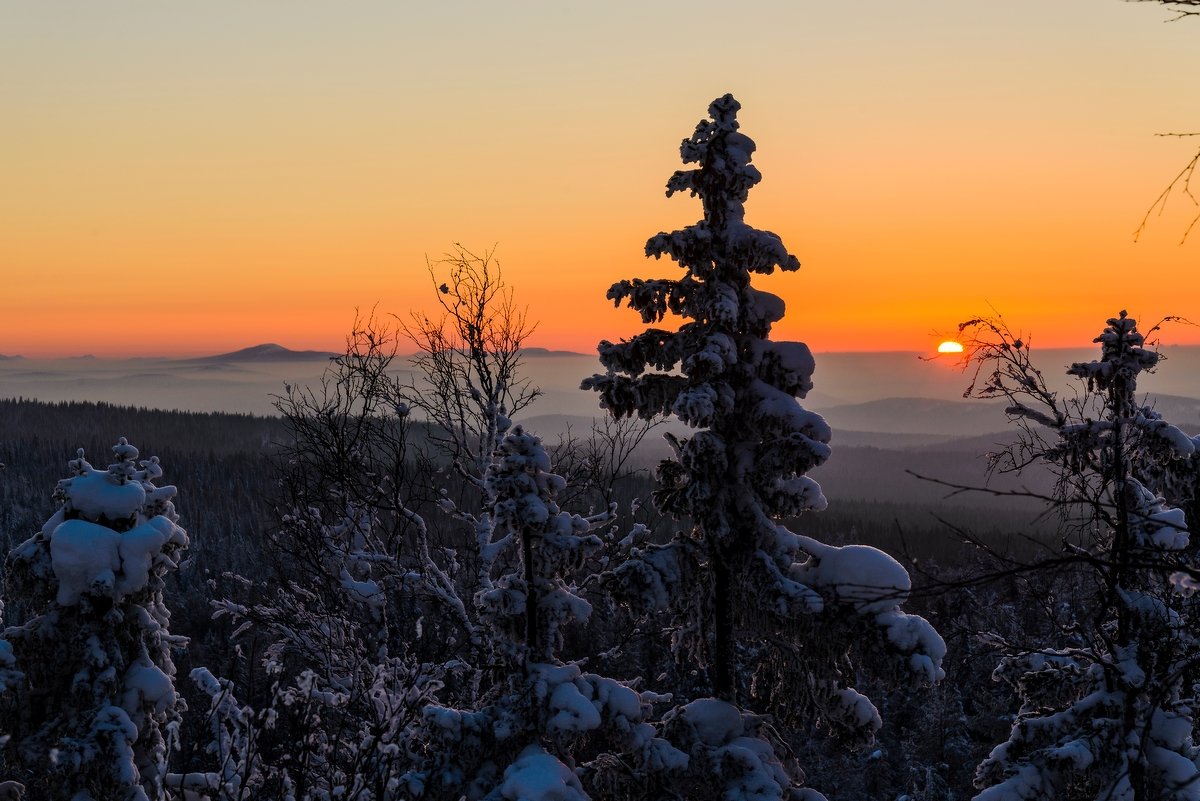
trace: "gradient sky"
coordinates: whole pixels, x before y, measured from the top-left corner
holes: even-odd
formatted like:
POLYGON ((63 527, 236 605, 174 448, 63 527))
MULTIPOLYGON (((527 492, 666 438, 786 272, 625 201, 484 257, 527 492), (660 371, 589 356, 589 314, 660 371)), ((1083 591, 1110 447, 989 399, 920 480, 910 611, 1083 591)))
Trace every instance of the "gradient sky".
MULTIPOLYGON (((1200 319, 1200 234, 1178 245, 1195 207, 1179 196, 1136 245, 1132 233, 1155 197, 1195 151, 1196 140, 1155 138, 1155 132, 1200 130, 1194 79, 1200 72, 1200 21, 1175 21, 1159 6, 1108 0, 896 0, 740 2, 453 2, 261 0, 152 2, 0 0, 0 354, 194 355, 274 340, 293 348, 337 349, 359 306, 404 314, 434 299, 424 263, 459 242, 478 251, 495 245, 506 276, 540 324, 534 345, 581 350, 640 329, 636 315, 604 301, 606 286, 623 277, 674 275, 678 268, 641 256, 647 236, 697 220, 698 201, 662 195, 665 179, 679 166, 677 149, 715 96, 733 91, 765 177, 748 201, 748 223, 778 232, 803 264, 802 271, 763 282, 789 301, 777 338, 804 339, 816 350, 925 350, 961 319, 994 309, 1046 347, 1085 344, 1120 307, 1148 321, 1171 313, 1200 319)), ((1168 329, 1164 341, 1200 343, 1200 328, 1168 329)))

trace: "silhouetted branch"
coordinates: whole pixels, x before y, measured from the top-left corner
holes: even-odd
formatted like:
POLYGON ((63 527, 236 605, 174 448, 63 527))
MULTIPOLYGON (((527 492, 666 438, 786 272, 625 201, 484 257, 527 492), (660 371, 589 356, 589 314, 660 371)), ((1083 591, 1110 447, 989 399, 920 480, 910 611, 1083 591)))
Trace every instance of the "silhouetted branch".
POLYGON ((1194 16, 1200 16, 1200 0, 1131 0, 1134 2, 1153 2, 1168 7, 1177 15, 1166 21, 1171 22, 1187 17, 1194 16))
MULTIPOLYGON (((1151 216, 1160 216, 1165 211, 1169 197, 1177 190, 1196 206, 1200 208, 1200 203, 1193 191, 1191 183, 1200 162, 1200 150, 1198 150, 1149 207, 1134 234, 1134 242, 1138 241, 1145 229, 1151 216)), ((1200 212, 1196 213, 1184 231, 1180 244, 1185 242, 1193 229, 1200 220, 1200 212)), ((1200 133, 1167 133, 1155 135, 1162 136, 1182 137, 1200 135, 1200 133)), ((1200 14, 1200 12, 1187 12, 1194 14, 1200 14)))

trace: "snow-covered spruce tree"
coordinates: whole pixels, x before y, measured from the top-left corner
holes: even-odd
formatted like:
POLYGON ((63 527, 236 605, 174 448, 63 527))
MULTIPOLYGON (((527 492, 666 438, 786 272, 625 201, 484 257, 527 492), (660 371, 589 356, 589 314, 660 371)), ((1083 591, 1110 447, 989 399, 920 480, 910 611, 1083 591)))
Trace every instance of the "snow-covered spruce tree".
MULTIPOLYGON (((5 788, 4 778, 8 775, 6 747, 10 739, 11 722, 19 718, 20 712, 17 700, 17 691, 23 675, 17 670, 11 644, 0 637, 0 721, 9 721, 9 723, 0 722, 0 791, 5 788)), ((5 620, 3 599, 0 597, 0 624, 5 620)), ((14 780, 9 794, 16 794, 18 784, 14 780)), ((0 800, 5 797, 0 792, 0 800)), ((22 793, 24 787, 20 785, 22 793)))
POLYGON ((582 664, 559 659, 564 627, 587 620, 592 606, 579 594, 572 578, 602 544, 590 530, 610 520, 608 512, 591 519, 561 511, 555 499, 565 482, 551 471, 549 458, 539 439, 517 425, 506 435, 484 477, 494 502, 489 517, 493 534, 491 563, 501 568, 498 576, 488 578, 475 599, 481 619, 495 631, 499 680, 487 705, 467 710, 431 705, 426 711, 427 764, 409 782, 422 798, 500 801, 584 801, 591 797, 614 800, 648 793, 647 781, 681 771, 688 758, 659 738, 645 718, 652 696, 644 697, 626 684, 584 670, 582 664))
POLYGON ((612 582, 630 598, 675 615, 677 655, 707 671, 707 688, 716 698, 697 700, 667 716, 666 732, 690 749, 694 773, 719 773, 721 781, 695 791, 736 798, 817 798, 819 794, 797 788, 760 735, 766 721, 741 710, 741 706, 783 717, 805 716, 868 738, 881 723, 875 706, 849 686, 857 667, 847 654, 873 654, 920 683, 940 679, 944 643, 925 620, 899 610, 911 586, 907 572, 886 554, 865 546, 832 547, 789 531, 779 521, 827 506, 819 485, 805 474, 828 458, 831 432, 825 421, 796 402, 812 387, 813 357, 804 343, 769 341, 772 324, 785 315, 781 297, 751 287, 751 276, 800 267, 776 235, 745 224, 743 203, 761 175, 750 163, 755 143, 737 129, 738 102, 729 94, 711 103, 709 116, 681 146, 682 161, 697 167, 676 172, 667 183, 667 196, 682 190, 701 197, 705 218, 694 225, 649 239, 647 256, 669 255, 684 272, 678 277, 614 283, 607 296, 618 306, 625 301, 649 324, 661 324, 669 313, 685 319, 676 331, 654 326, 622 343, 601 342, 598 353, 608 372, 583 381, 583 386, 600 392, 601 405, 616 417, 673 415, 696 431, 672 442, 677 458, 660 463, 655 501, 661 510, 693 526, 663 546, 645 546, 612 572, 612 582))
POLYGON ((1174 460, 1191 460, 1198 444, 1138 400, 1137 376, 1157 365, 1160 355, 1147 348, 1134 320, 1121 311, 1095 340, 1102 347, 1099 360, 1073 364, 1067 372, 1083 384, 1074 395, 1052 391, 1030 359, 1028 343, 995 320, 973 320, 960 326, 986 381, 973 389, 975 396, 1008 400, 1007 412, 1020 428, 1018 443, 992 457, 994 469, 1018 471, 1031 463, 1047 463, 1057 478, 1053 507, 1062 520, 1063 553, 1047 562, 1043 569, 1068 580, 1073 592, 1055 604, 1057 633, 1053 642, 1019 643, 997 637, 1005 653, 993 677, 1011 686, 1022 704, 1007 741, 996 747, 977 770, 978 801, 1178 801, 1200 799, 1200 752, 1193 740, 1195 689, 1200 678, 1200 652, 1194 600, 1183 597, 1197 586, 1194 556, 1183 511, 1156 492, 1174 460))
MULTIPOLYGON (((11 644, 4 639, 0 639, 0 709, 3 709, 3 701, 9 693, 14 693, 22 677, 21 673, 16 666, 11 644)), ((0 621, 4 620, 4 608, 3 599, 0 597, 0 621)), ((0 737, 4 736, 3 729, 0 729, 0 737)), ((1 747, 4 742, 0 742, 1 747)))
POLYGON ((30 797, 68 801, 155 801, 163 798, 167 758, 183 706, 175 691, 171 650, 186 641, 169 633, 169 613, 164 600, 164 575, 176 569, 180 554, 189 542, 172 504, 175 486, 155 486, 162 473, 157 457, 138 462, 138 450, 122 437, 113 449, 115 460, 105 471, 92 468, 81 451, 69 464, 71 476, 60 481, 54 496, 61 506, 38 533, 9 552, 5 590, 10 600, 20 600, 31 617, 3 630, 24 677, 17 687, 24 716, 0 723, 12 737, 7 747, 16 755, 12 763, 25 771, 30 797))

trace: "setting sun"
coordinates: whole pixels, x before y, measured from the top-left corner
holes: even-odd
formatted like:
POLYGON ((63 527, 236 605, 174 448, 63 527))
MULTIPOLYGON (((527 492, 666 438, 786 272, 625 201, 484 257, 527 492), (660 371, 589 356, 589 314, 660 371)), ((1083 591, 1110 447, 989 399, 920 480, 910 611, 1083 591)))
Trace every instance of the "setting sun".
POLYGON ((951 340, 941 342, 937 349, 938 353, 947 354, 958 353, 962 353, 964 349, 961 343, 951 340))

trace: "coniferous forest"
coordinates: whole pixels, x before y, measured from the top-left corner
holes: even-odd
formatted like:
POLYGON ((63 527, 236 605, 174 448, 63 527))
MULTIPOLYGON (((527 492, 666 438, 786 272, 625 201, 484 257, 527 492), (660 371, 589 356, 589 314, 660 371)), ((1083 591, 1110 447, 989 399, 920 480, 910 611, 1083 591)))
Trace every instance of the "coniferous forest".
POLYGON ((804 315, 761 286, 762 277, 800 270, 800 261, 776 234, 751 226, 744 207, 760 177, 732 95, 722 96, 683 143, 666 191, 699 201, 698 222, 648 238, 646 276, 615 276, 607 298, 641 324, 633 336, 598 343, 600 373, 578 377, 603 416, 592 430, 545 438, 520 422, 541 391, 525 373, 523 351, 536 322, 489 257, 459 247, 438 268, 439 315, 361 316, 318 384, 287 386, 269 417, 158 411, 84 402, 0 401, 0 540, 4 552, 0 640, 0 799, 63 801, 396 801, 867 801, 1182 801, 1200 799, 1200 759, 1194 711, 1200 679, 1200 568, 1187 525, 1198 516, 1199 438, 1172 424, 1138 390, 1139 377, 1160 367, 1154 335, 1122 310, 1098 310, 1094 358, 1069 367, 1070 391, 1042 372, 1028 343, 996 317, 962 323, 968 396, 1001 402, 1013 436, 986 457, 993 476, 1014 479, 988 488, 935 478, 944 494, 989 493, 995 503, 971 517, 919 504, 829 501, 816 477, 838 447, 829 423, 804 405, 818 362, 805 344, 772 337, 779 321, 804 315), (411 373, 394 368, 414 348, 411 373), (665 439, 665 458, 645 454, 665 439))

